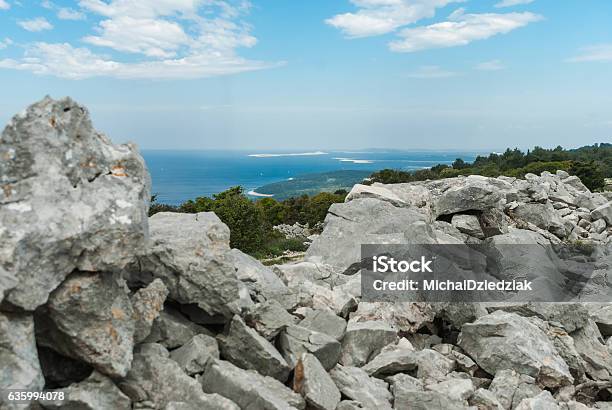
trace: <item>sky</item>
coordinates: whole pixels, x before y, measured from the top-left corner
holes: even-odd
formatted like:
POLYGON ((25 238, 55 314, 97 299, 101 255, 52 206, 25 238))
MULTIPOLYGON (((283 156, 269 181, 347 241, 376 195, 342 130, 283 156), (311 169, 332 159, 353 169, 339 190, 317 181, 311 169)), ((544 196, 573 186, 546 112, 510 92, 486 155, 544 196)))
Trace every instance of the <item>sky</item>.
POLYGON ((231 149, 266 150, 361 149, 365 148, 498 150, 508 147, 556 146, 573 147, 612 140, 612 2, 599 0, 82 0, 0 0, 0 125, 46 94, 56 98, 69 96, 88 107, 96 127, 117 142, 133 141, 145 149, 231 149))

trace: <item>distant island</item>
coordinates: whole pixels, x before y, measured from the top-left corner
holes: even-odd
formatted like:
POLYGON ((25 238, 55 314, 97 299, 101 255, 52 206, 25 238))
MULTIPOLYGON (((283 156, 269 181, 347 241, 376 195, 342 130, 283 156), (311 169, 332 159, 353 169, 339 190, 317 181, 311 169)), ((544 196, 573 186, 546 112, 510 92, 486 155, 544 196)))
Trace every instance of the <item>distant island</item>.
POLYGON ((364 170, 341 170, 335 171, 300 175, 285 181, 277 182, 265 185, 249 192, 251 196, 272 197, 278 200, 284 200, 289 198, 307 195, 314 195, 320 192, 335 192, 341 190, 349 191, 355 184, 359 183, 372 174, 372 171, 364 170))

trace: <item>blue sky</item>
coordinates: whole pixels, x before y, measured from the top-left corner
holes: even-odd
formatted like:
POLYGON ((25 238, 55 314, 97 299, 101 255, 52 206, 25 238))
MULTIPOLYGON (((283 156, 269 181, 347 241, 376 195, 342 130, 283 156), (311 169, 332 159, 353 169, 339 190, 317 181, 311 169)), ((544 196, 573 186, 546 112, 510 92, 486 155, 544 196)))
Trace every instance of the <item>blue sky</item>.
POLYGON ((74 1, 0 0, 0 124, 46 94, 56 97, 69 95, 90 108, 96 127, 118 142, 133 141, 143 148, 283 150, 384 147, 411 149, 493 149, 560 145, 571 147, 612 140, 612 2, 592 0, 293 0, 88 0, 74 1))

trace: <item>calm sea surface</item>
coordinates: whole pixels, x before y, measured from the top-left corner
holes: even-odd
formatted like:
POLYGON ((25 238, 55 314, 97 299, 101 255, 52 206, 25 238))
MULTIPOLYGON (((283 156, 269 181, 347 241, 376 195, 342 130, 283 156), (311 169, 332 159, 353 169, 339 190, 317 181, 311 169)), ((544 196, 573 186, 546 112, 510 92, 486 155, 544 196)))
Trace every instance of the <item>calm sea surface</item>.
POLYGON ((342 170, 363 170, 374 171, 387 168, 406 170, 412 170, 430 167, 439 163, 450 164, 458 157, 471 162, 479 152, 439 151, 352 151, 298 152, 281 152, 197 151, 143 150, 143 154, 152 177, 153 187, 152 192, 158 195, 158 201, 170 204, 179 204, 184 201, 199 196, 210 196, 233 186, 242 186, 247 192, 269 183, 286 180, 303 174, 342 170))

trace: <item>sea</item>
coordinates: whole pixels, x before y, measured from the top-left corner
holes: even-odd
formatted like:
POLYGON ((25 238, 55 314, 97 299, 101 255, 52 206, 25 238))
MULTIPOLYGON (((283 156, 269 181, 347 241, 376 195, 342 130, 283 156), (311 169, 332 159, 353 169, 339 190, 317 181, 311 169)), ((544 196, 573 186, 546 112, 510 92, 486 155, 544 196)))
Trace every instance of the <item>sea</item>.
POLYGON ((437 164, 450 164, 458 157, 470 162, 483 152, 443 151, 409 151, 387 150, 286 152, 272 152, 197 150, 190 151, 168 150, 143 150, 142 152, 152 177, 152 193, 157 195, 157 202, 175 205, 200 196, 211 196, 234 186, 240 186, 252 197, 258 197, 257 188, 267 184, 297 178, 301 175, 340 170, 360 170, 375 171, 388 168, 408 171, 432 167, 437 164))

